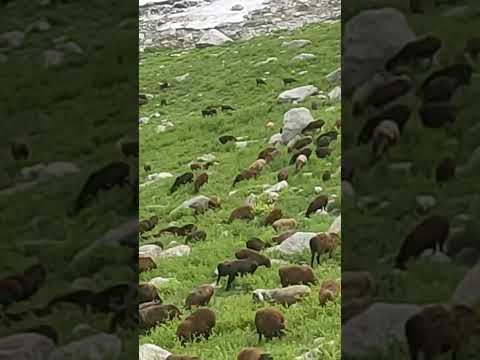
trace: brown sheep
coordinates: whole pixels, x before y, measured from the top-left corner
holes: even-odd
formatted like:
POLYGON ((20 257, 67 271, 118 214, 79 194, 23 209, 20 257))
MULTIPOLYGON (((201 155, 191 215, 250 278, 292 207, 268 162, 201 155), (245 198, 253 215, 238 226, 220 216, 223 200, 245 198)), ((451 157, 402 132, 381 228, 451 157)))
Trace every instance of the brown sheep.
POLYGON ((320 130, 324 125, 325 123, 326 122, 320 119, 309 123, 302 131, 301 133, 304 134, 311 133, 320 130))
POLYGON ((237 275, 244 276, 247 274, 254 274, 258 267, 257 262, 250 259, 241 259, 239 260, 225 261, 217 265, 217 269, 218 275, 216 284, 218 285, 220 281, 221 277, 228 276, 226 290, 230 289, 233 282, 237 275))
POLYGON ((157 267, 155 263, 151 257, 142 255, 139 255, 139 272, 145 272, 156 268, 157 267))
POLYGON ((328 301, 333 301, 340 291, 340 283, 334 280, 329 279, 322 282, 319 292, 319 302, 321 306, 325 306, 328 301))
POLYGON ((185 303, 186 309, 190 310, 192 306, 207 306, 209 303, 214 293, 214 287, 210 285, 202 285, 192 290, 187 297, 185 303))
POLYGON ((307 159, 307 160, 310 158, 312 151, 313 150, 309 148, 305 148, 293 154, 290 160, 289 165, 294 165, 297 159, 300 155, 304 155, 307 159))
POLYGON ((150 329, 158 324, 162 324, 180 317, 181 313, 179 309, 175 305, 167 304, 153 304, 146 307, 142 307, 139 311, 139 326, 143 329, 150 329))
POLYGON ((196 242, 203 241, 205 240, 207 236, 206 232, 201 230, 197 230, 197 231, 191 233, 186 236, 185 240, 185 244, 187 244, 191 242, 196 242))
POLYGON ((302 154, 301 154, 296 158, 295 163, 295 167, 296 171, 298 171, 302 168, 304 167, 308 160, 306 156, 302 154))
POLYGON ((275 208, 268 214, 264 221, 264 225, 266 226, 270 226, 271 225, 276 221, 282 218, 283 216, 282 210, 278 208, 275 208))
POLYGON ((316 278, 313 270, 310 266, 306 265, 291 265, 282 267, 278 271, 282 287, 286 287, 290 285, 306 285, 315 284, 318 282, 316 278))
POLYGON ((315 151, 316 156, 320 159, 322 159, 329 156, 331 154, 332 150, 328 147, 317 147, 315 151))
POLYGON ((310 203, 306 211, 305 216, 305 217, 309 218, 311 214, 312 214, 319 210, 326 210, 326 209, 328 202, 328 196, 326 195, 319 195, 310 203))
POLYGON ((257 159, 264 159, 269 155, 278 151, 276 148, 272 147, 269 147, 263 150, 258 154, 257 159))
POLYGON ((153 301, 157 300, 158 302, 160 299, 157 290, 154 285, 151 284, 146 282, 140 282, 139 285, 138 293, 139 303, 144 303, 153 301))
POLYGON ((250 239, 246 242, 246 247, 249 249, 251 249, 259 252, 265 249, 266 245, 268 245, 260 239, 255 237, 250 239))
POLYGON ((203 337, 208 340, 216 323, 216 317, 214 312, 206 308, 202 308, 197 310, 180 323, 177 328, 176 334, 183 346, 187 342, 192 341, 196 338, 203 337))
POLYGON ((297 228, 297 224, 298 225, 296 220, 292 218, 288 218, 286 219, 280 219, 275 221, 272 225, 275 230, 275 231, 286 230, 293 230, 297 228))
POLYGON ((406 237, 395 260, 395 268, 402 269, 406 269, 406 264, 409 259, 418 257, 422 252, 428 249, 431 249, 435 251, 437 246, 442 250, 445 241, 449 235, 450 225, 448 218, 438 215, 433 215, 428 217, 418 224, 406 237))
POLYGON ((140 221, 139 226, 139 233, 142 234, 146 232, 151 231, 158 223, 158 217, 156 216, 152 216, 148 219, 140 221))
POLYGON ((371 273, 367 271, 343 271, 342 274, 342 293, 344 298, 358 298, 371 295, 375 292, 376 286, 375 281, 371 273))
POLYGON ((204 173, 199 174, 196 178, 194 182, 194 193, 198 193, 200 189, 204 184, 208 183, 208 174, 204 172, 204 173))
POLYGON ((254 218, 254 210, 252 206, 246 205, 247 206, 242 206, 238 208, 237 208, 232 211, 228 221, 230 223, 234 221, 235 220, 253 220, 254 218))
POLYGON ((299 150, 312 143, 313 141, 312 137, 311 136, 307 136, 297 140, 287 148, 287 152, 290 153, 295 150, 299 150))
POLYGON ((405 331, 411 360, 417 360, 420 353, 424 354, 425 359, 433 359, 438 357, 447 352, 452 351, 452 359, 455 359, 458 352, 463 344, 465 344, 476 329, 479 323, 478 315, 471 309, 467 306, 459 305, 449 309, 441 305, 432 305, 426 307, 420 312, 414 315, 408 319, 405 325, 405 331))
POLYGON ((193 171, 200 170, 203 168, 203 164, 199 162, 194 161, 189 164, 189 168, 193 171))
POLYGON ((267 308, 258 310, 255 315, 255 323, 260 342, 263 335, 268 340, 272 339, 275 337, 279 337, 283 336, 287 325, 287 322, 283 314, 279 311, 273 308, 267 308))
POLYGON ((265 256, 254 250, 250 249, 246 248, 248 249, 244 249, 237 251, 234 256, 238 259, 250 259, 257 263, 258 266, 264 266, 268 268, 272 267, 271 266, 271 262, 269 258, 265 256))
POLYGON ((277 236, 273 237, 272 238, 272 243, 279 245, 284 241, 296 233, 296 231, 287 231, 289 232, 285 232, 277 236))
POLYGON ((253 171, 259 173, 263 170, 266 164, 266 160, 264 159, 257 159, 256 161, 249 166, 248 170, 253 171))
POLYGON ((328 253, 330 259, 338 246, 338 239, 336 236, 326 233, 320 233, 310 239, 311 261, 311 266, 313 267, 315 256, 316 256, 318 266, 320 263, 320 256, 324 254, 328 253))
POLYGON ((235 178, 232 186, 234 187, 237 183, 245 180, 249 180, 253 178, 257 178, 259 174, 258 172, 253 170, 247 169, 243 170, 235 177, 235 178))
POLYGON ((161 230, 156 234, 155 233, 154 237, 160 237, 165 234, 171 234, 175 236, 186 236, 198 230, 197 226, 194 224, 186 224, 180 227, 176 226, 170 226, 161 230))
POLYGON ((278 182, 285 181, 289 180, 288 179, 289 173, 288 168, 282 168, 277 174, 277 178, 278 182))
POLYGON ((273 360, 273 357, 260 348, 245 348, 237 355, 237 360, 273 360))
POLYGON ((167 357, 166 360, 199 360, 201 359, 197 356, 178 355, 176 355, 172 354, 167 357))

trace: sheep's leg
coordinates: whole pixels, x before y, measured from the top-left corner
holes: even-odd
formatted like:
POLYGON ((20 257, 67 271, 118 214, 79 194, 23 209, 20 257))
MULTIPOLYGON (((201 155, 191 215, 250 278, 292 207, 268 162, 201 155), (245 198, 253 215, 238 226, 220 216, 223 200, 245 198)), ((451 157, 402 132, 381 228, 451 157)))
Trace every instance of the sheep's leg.
POLYGON ((233 282, 235 278, 235 275, 229 275, 228 278, 226 289, 227 290, 229 290, 230 289, 233 282))
POLYGON ((315 254, 316 253, 312 252, 311 259, 311 267, 313 267, 315 258, 315 254))
POLYGON ((262 335, 261 332, 258 332, 259 338, 258 342, 260 343, 262 339, 262 335))
POLYGON ((317 264, 320 265, 320 254, 317 254, 317 264))
POLYGON ((217 278, 216 285, 218 285, 220 281, 221 277, 221 274, 219 273, 217 278))

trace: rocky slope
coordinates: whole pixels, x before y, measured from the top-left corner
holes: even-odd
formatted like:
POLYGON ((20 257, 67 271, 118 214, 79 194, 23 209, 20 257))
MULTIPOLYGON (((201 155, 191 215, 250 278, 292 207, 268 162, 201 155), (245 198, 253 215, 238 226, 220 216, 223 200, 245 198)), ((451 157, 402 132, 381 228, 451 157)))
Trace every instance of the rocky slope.
POLYGON ((340 19, 340 0, 320 0, 316 1, 300 0, 148 0, 140 2, 140 22, 139 41, 141 52, 146 48, 159 47, 179 47, 188 48, 196 46, 207 30, 214 28, 231 39, 246 39, 281 29, 294 29, 310 23, 340 19))

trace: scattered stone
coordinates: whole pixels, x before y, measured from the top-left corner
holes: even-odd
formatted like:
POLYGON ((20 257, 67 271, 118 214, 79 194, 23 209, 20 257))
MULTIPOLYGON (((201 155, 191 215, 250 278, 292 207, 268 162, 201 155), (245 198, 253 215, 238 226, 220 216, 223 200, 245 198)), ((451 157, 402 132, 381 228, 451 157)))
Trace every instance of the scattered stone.
POLYGON ((232 41, 233 40, 218 30, 214 29, 211 29, 204 33, 204 34, 199 40, 196 45, 198 48, 202 48, 212 46, 218 46, 232 41))
POLYGON ((234 11, 241 11, 245 8, 240 4, 235 4, 237 5, 232 6, 231 10, 234 11))
POLYGON ((288 182, 285 180, 282 181, 268 188, 263 192, 266 193, 270 193, 275 192, 273 193, 278 193, 287 188, 288 186, 288 182))
POLYGON ((441 252, 433 252, 430 250, 425 250, 421 255, 422 258, 426 259, 430 262, 435 263, 440 263, 447 264, 452 262, 451 258, 447 255, 441 252))
POLYGON ((355 195, 355 192, 353 187, 351 183, 349 181, 343 180, 341 183, 341 189, 342 195, 348 197, 352 197, 352 199, 355 195))
POLYGON ((185 74, 180 76, 175 77, 175 80, 178 82, 182 82, 186 80, 190 77, 190 74, 188 73, 185 74))
POLYGON ((325 78, 329 83, 333 85, 337 85, 341 83, 341 68, 339 68, 328 74, 325 78))
POLYGON ((143 117, 139 118, 139 123, 140 125, 144 125, 148 124, 150 120, 149 117, 143 117))
POLYGON ((139 360, 166 360, 171 354, 170 352, 156 345, 152 344, 144 344, 139 346, 139 360))
POLYGON ((330 102, 333 103, 337 102, 341 100, 341 87, 339 86, 337 86, 329 92, 328 95, 327 95, 330 102))
POLYGON ((306 46, 311 44, 311 42, 312 41, 308 40, 298 39, 300 40, 295 40, 283 42, 281 46, 283 47, 292 48, 302 48, 306 46))
POLYGON ((278 144, 282 144, 283 142, 282 138, 282 134, 278 133, 271 136, 268 142, 268 144, 274 146, 278 144))
POLYGON ((153 259, 161 257, 163 253, 163 251, 161 247, 157 245, 153 244, 146 244, 148 245, 143 245, 139 247, 139 255, 151 257, 153 259))
POLYGON ((46 68, 51 68, 60 66, 64 63, 65 59, 65 56, 63 52, 56 50, 45 50, 43 54, 43 63, 46 68))
POLYGON ((172 278, 166 278, 160 277, 156 277, 154 278, 153 278, 148 282, 157 288, 159 288, 166 284, 176 279, 172 278))
POLYGON ((14 49, 18 48, 22 46, 25 39, 25 35, 23 32, 17 31, 13 31, 11 32, 7 32, 0 35, 0 49, 5 49, 7 50, 14 49))
POLYGON ((189 255, 191 251, 191 248, 187 245, 180 245, 173 247, 163 251, 159 256, 161 258, 180 257, 189 255))
POLYGON ((302 107, 300 108, 295 108, 290 110, 284 114, 282 134, 281 133, 282 143, 286 144, 301 132, 309 123, 314 121, 314 119, 310 112, 307 108, 302 107))
POLYGON ((175 127, 173 123, 169 122, 164 122, 166 123, 161 124, 156 127, 156 132, 159 133, 164 133, 170 131, 172 131, 175 127))
POLYGON ((80 55, 84 53, 83 49, 76 43, 72 41, 71 41, 64 43, 60 43, 56 45, 56 48, 62 50, 64 50, 68 52, 78 54, 80 55))
POLYGON ((314 186, 314 191, 316 194, 320 194, 323 190, 324 189, 320 186, 316 186, 315 188, 314 186))
POLYGON ((197 161, 202 162, 208 163, 211 162, 215 162, 217 158, 216 157, 215 155, 211 154, 205 154, 197 158, 197 161))
POLYGON ((146 179, 148 180, 146 181, 153 181, 153 182, 161 180, 168 179, 174 177, 174 175, 170 173, 166 172, 162 172, 158 173, 155 173, 147 175, 146 179))
POLYGON ((285 91, 281 93, 278 97, 278 101, 282 103, 298 103, 303 101, 310 96, 314 95, 318 93, 318 88, 312 85, 307 85, 285 91))
POLYGON ((451 302, 455 304, 461 304, 469 306, 475 308, 480 305, 480 286, 477 285, 480 283, 480 262, 467 272, 464 278, 457 287, 452 297, 451 302))
POLYGON ((266 192, 266 199, 267 203, 272 204, 278 201, 280 194, 276 192, 266 192))
POLYGON ((284 241, 279 245, 269 248, 266 252, 272 252, 277 251, 285 255, 291 255, 295 254, 300 253, 308 249, 309 249, 309 245, 310 239, 316 235, 316 233, 306 232, 296 232, 284 241))
POLYGON ((316 59, 317 57, 316 55, 308 53, 302 53, 300 54, 295 56, 292 60, 297 61, 310 61, 316 59))
POLYGON ((431 195, 418 195, 416 198, 416 202, 419 209, 421 213, 425 213, 432 209, 436 204, 437 202, 435 197, 431 195))
POLYGON ((174 213, 180 210, 180 209, 184 209, 188 208, 200 211, 200 212, 208 209, 208 204, 210 199, 208 197, 201 195, 199 195, 184 202, 178 207, 171 212, 174 213))
POLYGON ((29 25, 26 29, 26 32, 44 32, 50 30, 51 26, 47 20, 41 19, 43 20, 38 20, 29 25))

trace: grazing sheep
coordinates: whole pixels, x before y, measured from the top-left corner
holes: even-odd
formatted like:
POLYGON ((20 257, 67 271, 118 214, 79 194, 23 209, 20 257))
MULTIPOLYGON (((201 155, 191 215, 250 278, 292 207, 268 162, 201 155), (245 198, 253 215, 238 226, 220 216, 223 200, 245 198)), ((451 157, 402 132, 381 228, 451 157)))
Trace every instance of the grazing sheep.
POLYGON ((255 324, 257 332, 259 336, 259 343, 263 336, 268 340, 272 339, 275 337, 279 337, 283 336, 287 325, 287 322, 283 314, 279 311, 275 309, 271 308, 267 308, 258 310, 255 315, 255 324))
POLYGON ((343 271, 341 277, 342 289, 341 289, 343 298, 347 298, 350 299, 355 298, 359 298, 372 295, 376 291, 376 286, 375 281, 371 273, 367 271, 343 271))
POLYGON ((221 105, 221 107, 220 107, 222 112, 232 111, 236 111, 235 110, 232 106, 228 105, 221 105))
POLYGON ((189 164, 189 168, 193 171, 200 170, 204 167, 204 164, 199 162, 194 161, 189 164))
POLYGON ((330 259, 335 251, 337 246, 339 245, 337 237, 327 233, 320 233, 310 239, 311 261, 311 266, 313 267, 315 256, 316 256, 318 266, 320 263, 320 256, 324 254, 328 253, 330 259))
POLYGON ((259 252, 263 250, 264 250, 267 245, 267 244, 260 239, 255 237, 250 239, 246 242, 246 247, 249 249, 251 249, 259 252))
POLYGON ((332 301, 336 298, 334 297, 339 294, 340 290, 340 284, 337 280, 327 279, 322 282, 319 291, 319 302, 321 306, 325 306, 328 301, 332 301))
POLYGON ((326 182, 330 180, 332 175, 330 171, 328 170, 326 170, 322 175, 322 181, 325 182, 326 182))
POLYGON ((426 307, 420 312, 410 317, 405 324, 405 333, 407 340, 411 360, 417 360, 420 353, 423 353, 425 359, 434 359, 450 351, 452 352, 452 359, 456 359, 457 354, 461 348, 468 340, 475 331, 479 323, 478 315, 469 307, 461 305, 454 306, 450 309, 442 305, 432 305, 426 307))
POLYGON ((393 121, 388 120, 384 120, 376 127, 373 134, 372 145, 372 152, 373 156, 372 161, 376 161, 392 146, 397 143, 400 137, 400 131, 398 125, 393 121))
POLYGON ((202 308, 197 310, 180 323, 177 328, 176 334, 183 346, 187 342, 192 341, 196 338, 203 337, 208 340, 216 323, 216 317, 214 312, 206 308, 202 308))
POLYGON ((208 207, 211 209, 216 209, 221 207, 221 199, 219 197, 215 196, 211 196, 209 199, 208 203, 208 207))
POLYGON ((207 306, 209 303, 214 293, 214 287, 210 285, 203 285, 196 288, 190 292, 186 299, 185 303, 186 309, 190 310, 192 306, 207 306))
POLYGON ((201 359, 197 356, 178 355, 177 355, 171 354, 165 359, 168 360, 199 360, 201 359))
POLYGON ((261 78, 257 78, 256 81, 256 85, 257 87, 261 85, 267 85, 267 84, 266 80, 261 78))
POLYGON ((440 184, 440 183, 444 183, 454 178, 455 177, 456 169, 456 164, 454 159, 447 157, 449 158, 444 158, 438 165, 436 169, 435 176, 436 182, 440 184))
POLYGON ((157 290, 154 285, 151 284, 146 282, 141 282, 139 283, 138 294, 138 302, 141 303, 151 302, 156 300, 160 301, 160 298, 158 294, 157 290))
POLYGON ((267 301, 273 303, 277 303, 282 305, 289 306, 296 303, 300 301, 305 297, 311 292, 309 287, 305 285, 295 285, 277 289, 258 289, 253 292, 253 296, 254 300, 260 302, 267 301))
POLYGON ((281 267, 278 271, 282 287, 286 287, 290 285, 303 285, 316 284, 317 282, 313 269, 307 265, 288 265, 290 266, 281 267))
POLYGON ((319 130, 325 125, 325 121, 323 120, 316 120, 310 123, 300 132, 305 135, 306 134, 314 132, 319 130))
POLYGON ((332 138, 327 134, 322 134, 318 136, 319 137, 315 140, 315 144, 317 148, 322 147, 328 147, 332 141, 332 138))
POLYGON ((317 157, 321 159, 327 157, 331 154, 332 151, 333 150, 328 147, 318 147, 315 149, 315 153, 317 157))
POLYGON ((249 166, 248 170, 253 171, 259 173, 263 170, 266 164, 266 160, 264 159, 257 159, 256 161, 249 166))
POLYGON ((155 263, 151 257, 142 255, 139 255, 139 272, 145 272, 156 268, 157 267, 155 263))
POLYGON ((155 233, 154 237, 159 237, 165 234, 171 234, 175 236, 186 236, 189 234, 198 230, 197 226, 194 224, 186 224, 180 227, 176 226, 170 226, 161 230, 156 234, 155 233))
POLYGON ((152 168, 150 164, 144 164, 144 170, 147 174, 148 173, 152 171, 152 168))
POLYGON ((239 260, 225 261, 221 263, 217 266, 218 275, 216 284, 218 285, 220 281, 221 277, 228 276, 226 290, 230 289, 233 282, 237 275, 244 276, 247 274, 254 274, 258 267, 257 262, 250 259, 241 259, 239 260))
POLYGON ((313 150, 309 148, 305 148, 293 154, 290 160, 289 165, 291 165, 295 164, 298 157, 302 155, 306 157, 308 159, 310 158, 312 151, 313 150))
POLYGON ((449 219, 444 216, 438 215, 431 215, 419 223, 415 227, 406 237, 395 260, 395 268, 402 269, 406 269, 406 264, 409 259, 418 257, 423 252, 428 249, 431 249, 435 251, 437 246, 442 250, 446 239, 448 238, 450 227, 449 219))
POLYGON ((123 162, 113 162, 94 172, 89 176, 86 182, 76 200, 73 214, 77 213, 86 206, 91 197, 95 197, 100 190, 109 190, 117 185, 122 187, 129 184, 128 177, 129 177, 130 169, 129 165, 123 162))
POLYGON ((361 131, 360 132, 357 139, 357 145, 359 145, 370 142, 371 139, 376 128, 381 122, 385 120, 389 120, 395 122, 401 133, 404 126, 410 117, 412 112, 410 108, 406 105, 398 104, 389 107, 385 110, 375 115, 370 117, 365 121, 361 131))
POLYGON ((240 250, 235 253, 235 257, 238 259, 250 259, 255 262, 256 262, 259 267, 262 266, 269 268, 271 267, 271 263, 270 259, 266 256, 261 254, 258 252, 254 250, 250 249, 246 248, 248 249, 244 249, 240 250))
POLYGON ((185 244, 192 243, 190 242, 195 242, 204 241, 205 240, 207 236, 206 232, 201 230, 197 230, 187 235, 185 239, 185 244))
POLYGON ((10 152, 12 156, 12 157, 15 161, 26 160, 29 158, 30 154, 30 150, 28 145, 24 142, 18 141, 20 140, 15 140, 10 143, 10 152))
POLYGON ((288 146, 289 145, 287 148, 287 152, 290 153, 295 150, 300 150, 313 142, 313 140, 311 136, 307 136, 297 140, 290 144, 289 142, 288 146))
POLYGON ((272 237, 272 243, 279 245, 284 241, 296 233, 296 231, 288 231, 286 232, 274 237, 272 237))
POLYGON ((308 160, 306 156, 302 154, 298 156, 295 161, 295 167, 296 171, 298 171, 302 168, 304 167, 308 160))
POLYGON ((212 116, 217 115, 217 110, 213 108, 207 108, 201 111, 202 115, 202 117, 206 118, 207 117, 214 117, 212 116))
POLYGON ((148 103, 148 97, 144 94, 139 94, 139 106, 144 105, 148 103))
POLYGON ((237 183, 245 180, 249 180, 253 178, 255 178, 260 174, 256 171, 255 171, 248 169, 244 169, 246 170, 242 170, 235 178, 232 186, 234 187, 237 183))
POLYGON ((326 209, 328 202, 328 196, 326 195, 319 195, 310 203, 306 211, 305 216, 305 217, 309 218, 311 214, 315 213, 319 210, 326 210, 326 209))
POLYGON ((193 182, 194 176, 195 175, 191 172, 187 172, 177 177, 174 182, 171 188, 169 193, 171 194, 177 190, 181 185, 185 185, 185 184, 193 182))
POLYGON ((266 159, 267 156, 271 154, 277 153, 279 151, 275 148, 273 147, 269 147, 263 150, 258 154, 257 159, 266 159))
POLYGON ((277 178, 278 182, 285 181, 289 180, 288 179, 289 173, 288 168, 282 168, 277 174, 277 178))
POLYGON ((245 348, 241 350, 237 357, 237 360, 273 360, 273 358, 270 354, 259 348, 245 348))
POLYGON ((285 231, 294 230, 297 228, 298 224, 296 220, 292 218, 289 218, 285 219, 280 219, 275 221, 272 225, 276 232, 287 230, 285 231))
MULTIPOLYGON (((369 297, 363 297, 359 298, 352 298, 347 299, 343 298, 341 306, 341 319, 342 325, 349 321, 349 320, 362 313, 370 307, 374 302, 373 298, 369 297)), ((343 283, 343 278, 342 281, 343 283)))
POLYGON ((139 233, 142 234, 146 232, 151 231, 158 223, 158 216, 152 216, 148 219, 140 221, 139 226, 139 233))
POLYGON ((266 226, 270 226, 271 225, 276 221, 282 218, 283 216, 282 210, 278 208, 275 208, 268 214, 264 221, 264 225, 266 226))
POLYGON ((253 220, 254 218, 254 211, 253 207, 249 205, 245 205, 237 208, 232 211, 229 218, 228 222, 230 223, 234 221, 235 220, 253 220))
POLYGON ((229 142, 236 142, 237 140, 235 136, 229 135, 224 135, 219 137, 219 141, 221 144, 225 144, 229 142))
POLYGON ((208 174, 205 172, 198 175, 194 182, 194 193, 198 193, 200 189, 204 184, 208 183, 208 174))
POLYGON ((175 305, 169 304, 154 304, 149 306, 144 307, 139 310, 139 326, 143 329, 150 329, 160 324, 162 324, 180 317, 181 313, 179 309, 175 305))

